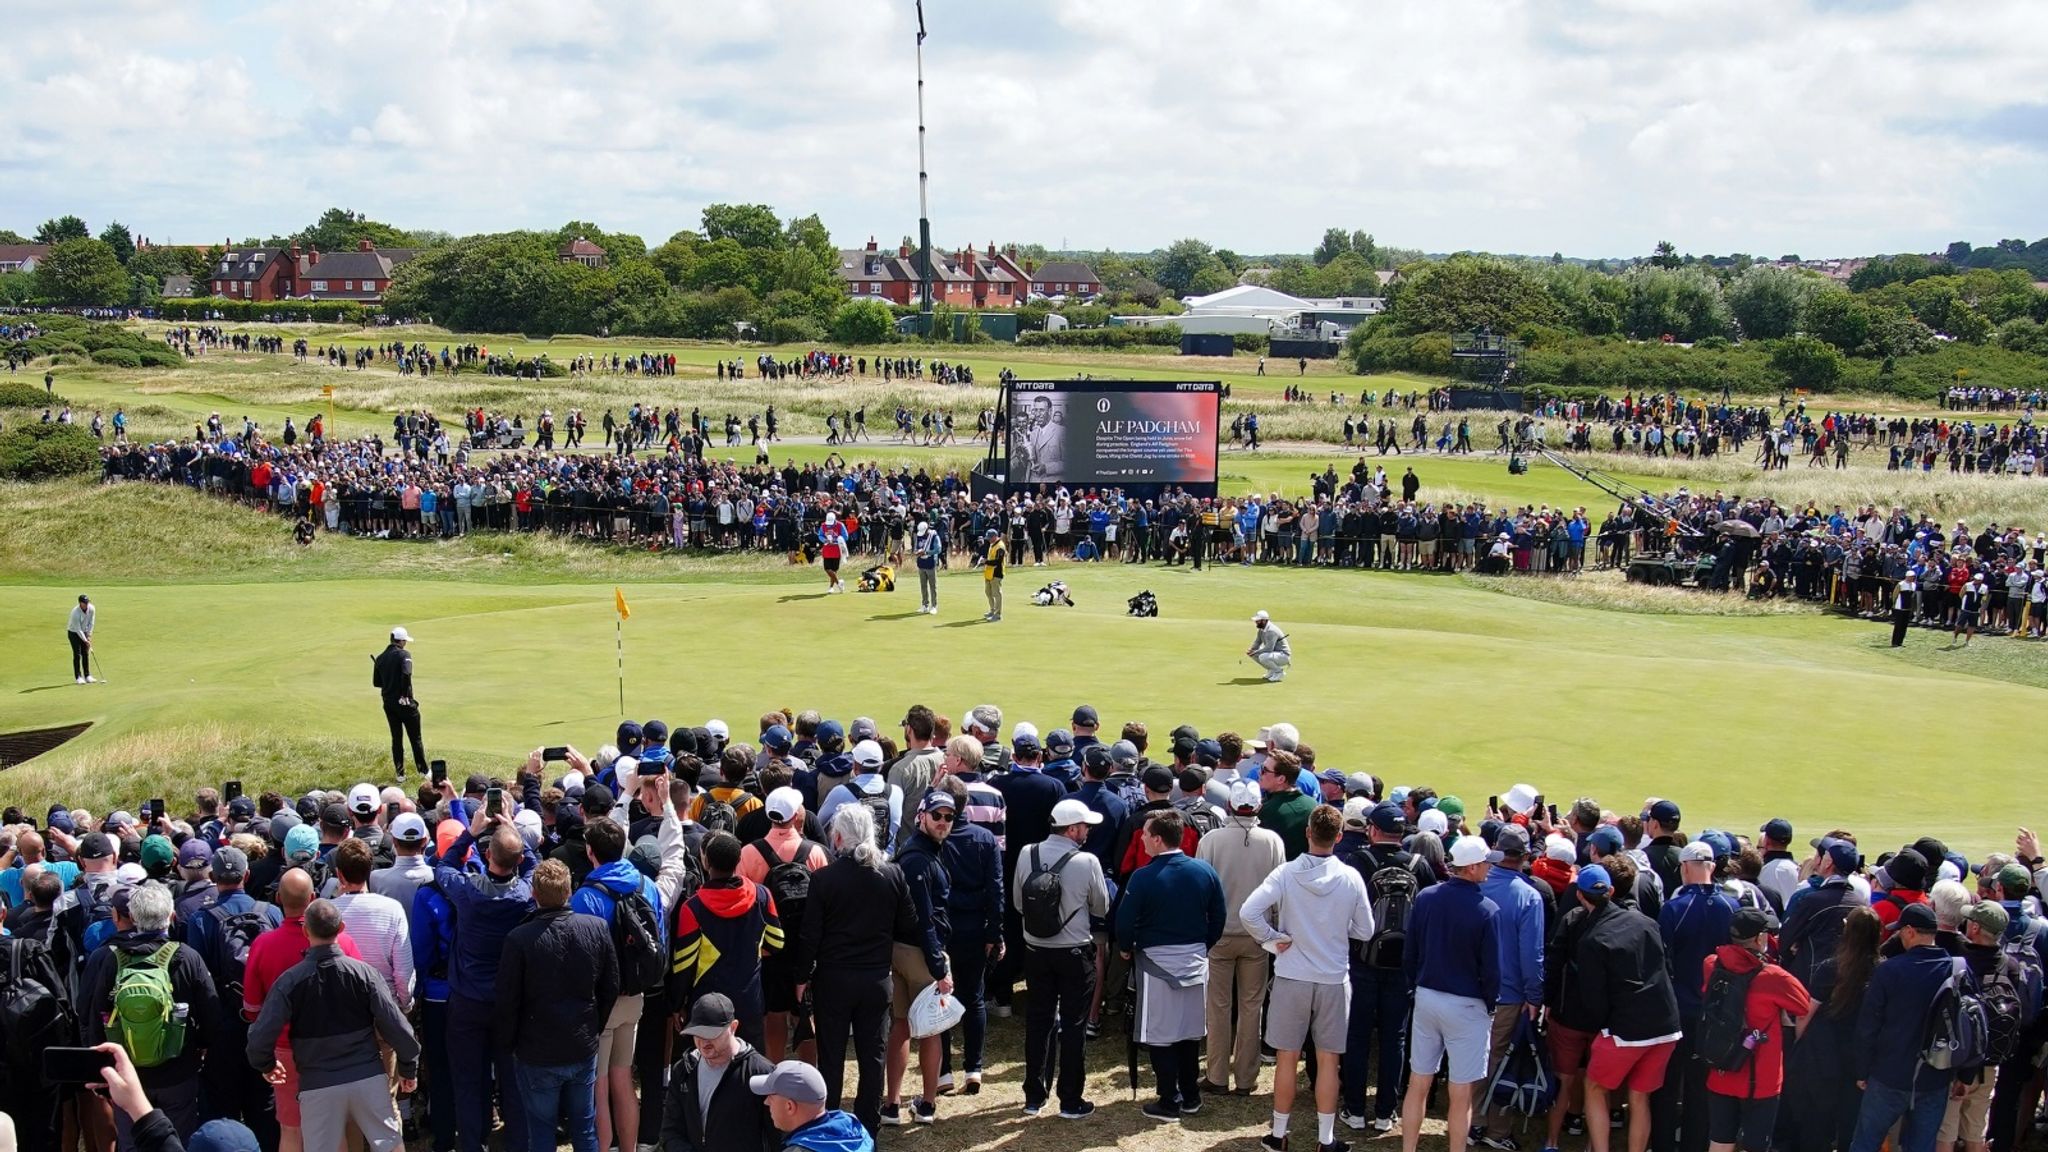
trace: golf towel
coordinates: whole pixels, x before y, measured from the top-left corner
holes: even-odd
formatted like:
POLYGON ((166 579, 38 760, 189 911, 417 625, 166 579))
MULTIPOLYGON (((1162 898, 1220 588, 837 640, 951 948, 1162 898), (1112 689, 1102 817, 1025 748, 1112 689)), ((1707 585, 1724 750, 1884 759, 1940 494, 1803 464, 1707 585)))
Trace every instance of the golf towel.
POLYGON ((1136 1042, 1145 1045, 1164 1045, 1206 1037, 1206 985, 1209 965, 1207 949, 1199 943, 1154 946, 1141 951, 1137 958, 1136 1042))

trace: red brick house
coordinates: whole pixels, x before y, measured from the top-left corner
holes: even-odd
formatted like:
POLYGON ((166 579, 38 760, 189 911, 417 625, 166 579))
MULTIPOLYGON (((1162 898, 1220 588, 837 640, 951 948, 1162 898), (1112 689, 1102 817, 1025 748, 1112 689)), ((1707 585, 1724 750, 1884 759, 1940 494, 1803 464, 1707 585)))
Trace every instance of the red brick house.
MULTIPOLYGON (((973 309, 1010 308, 1022 303, 1026 282, 1022 272, 990 243, 984 253, 968 247, 953 253, 933 253, 932 302, 973 309)), ((863 249, 842 250, 840 275, 850 297, 880 299, 904 306, 919 301, 919 273, 916 255, 906 243, 893 252, 881 251, 872 237, 863 249)))
POLYGON ((558 260, 565 263, 572 262, 579 263, 591 268, 601 268, 607 266, 608 254, 605 249, 583 237, 579 236, 573 240, 558 247, 558 260))
POLYGON ((301 255, 295 245, 289 252, 296 275, 291 298, 313 300, 349 300, 370 303, 381 302, 384 291, 389 287, 394 269, 418 255, 414 249, 378 249, 369 240, 361 240, 354 251, 323 253, 313 250, 301 255))
POLYGON ((211 295, 233 300, 274 301, 291 297, 294 279, 294 268, 290 251, 274 247, 238 248, 227 242, 224 254, 209 270, 207 283, 211 295))

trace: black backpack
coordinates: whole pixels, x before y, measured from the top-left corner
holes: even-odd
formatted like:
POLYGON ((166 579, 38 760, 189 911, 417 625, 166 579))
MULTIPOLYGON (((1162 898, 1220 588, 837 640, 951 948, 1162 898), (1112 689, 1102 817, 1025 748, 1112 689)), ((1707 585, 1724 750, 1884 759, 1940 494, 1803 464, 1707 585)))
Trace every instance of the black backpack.
POLYGON ((2002 1064, 2012 1059, 2019 1049, 2023 1031, 2029 1019, 2024 986, 2026 974, 2016 963, 2008 964, 2007 953, 2002 952, 1999 963, 1981 982, 1981 997, 1984 1004, 1987 1024, 1987 1066, 2002 1064))
POLYGON ((1201 796, 1189 796, 1175 805, 1190 826, 1194 828, 1199 836, 1205 836, 1221 826, 1222 821, 1216 809, 1201 796))
POLYGON ((1722 1071, 1736 1071, 1751 1063, 1752 1055, 1746 1014, 1747 998, 1757 972, 1738 973, 1717 962, 1703 992, 1701 1017, 1695 1041, 1697 1055, 1711 1068, 1722 1071))
POLYGON ((1042 845, 1031 848, 1030 870, 1021 888, 1021 918, 1026 934, 1048 940, 1063 932, 1072 916, 1062 914, 1061 908, 1063 891, 1059 874, 1080 852, 1069 852, 1049 868, 1042 863, 1042 845))
POLYGON ((755 842, 755 846, 769 864, 764 883, 774 900, 778 919, 785 925, 801 925, 803 909, 809 893, 812 873, 806 862, 811 858, 813 842, 802 838, 791 858, 785 860, 776 855, 767 838, 755 842))
POLYGON ((0 1044, 4 1044, 4 1060, 0 1060, 0 1082, 16 1094, 42 1090, 42 1053, 46 1048, 76 1046, 79 1042, 79 1027, 56 965, 42 942, 25 938, 0 938, 0 947, 5 947, 4 983, 0 983, 0 1044))
POLYGON ((1421 884, 1410 863, 1392 863, 1375 868, 1369 879, 1369 890, 1373 896, 1371 909, 1374 921, 1374 932, 1371 938, 1359 946, 1359 960, 1376 969, 1396 969, 1401 968, 1409 922, 1421 884))
POLYGON ((847 790, 851 796, 870 812, 874 822, 876 847, 886 851, 895 830, 890 810, 889 797, 889 784, 884 780, 878 780, 880 793, 867 793, 850 780, 841 786, 847 790))
POLYGON ((667 966, 662 950, 660 926, 652 906, 641 889, 622 895, 600 884, 587 882, 584 887, 596 889, 613 901, 610 927, 620 975, 619 994, 623 996, 640 994, 660 986, 667 966))
POLYGON ((211 916, 216 924, 216 955, 207 957, 208 966, 224 1005, 233 1006, 242 1002, 247 957, 252 942, 272 925, 267 917, 268 905, 259 902, 253 908, 236 913, 216 904, 202 913, 211 916))

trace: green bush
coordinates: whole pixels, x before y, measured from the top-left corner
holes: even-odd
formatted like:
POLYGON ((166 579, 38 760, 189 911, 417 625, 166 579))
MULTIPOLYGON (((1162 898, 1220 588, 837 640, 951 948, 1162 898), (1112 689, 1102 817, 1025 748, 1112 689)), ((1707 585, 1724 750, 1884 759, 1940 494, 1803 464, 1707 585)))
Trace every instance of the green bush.
POLYGON ((21 424, 0 435, 0 479, 37 480, 92 473, 100 466, 99 445, 86 429, 74 424, 21 424))
POLYGON ((139 352, 126 348, 113 347, 96 350, 91 353, 91 359, 94 363, 111 366, 127 368, 142 368, 142 360, 139 352))
POLYGON ((770 344, 815 344, 825 341, 825 330, 818 321, 809 317, 775 317, 764 320, 757 327, 760 340, 770 344))
POLYGON ((1270 338, 1266 334, 1254 333, 1238 333, 1233 335, 1233 346, 1235 351, 1256 354, 1266 354, 1270 344, 1270 338))
POLYGON ((1021 346, 1032 347, 1081 347, 1110 349, 1151 346, 1179 347, 1182 331, 1178 324, 1168 324, 1157 327, 1123 326, 1020 333, 1017 343, 1021 346))
POLYGON ((39 408, 52 405, 61 405, 66 402, 62 396, 49 396, 39 384, 20 379, 0 379, 0 408, 39 408))
POLYGON ((180 354, 164 346, 157 346, 142 351, 139 355, 144 366, 162 368, 179 368, 184 366, 184 360, 180 354))

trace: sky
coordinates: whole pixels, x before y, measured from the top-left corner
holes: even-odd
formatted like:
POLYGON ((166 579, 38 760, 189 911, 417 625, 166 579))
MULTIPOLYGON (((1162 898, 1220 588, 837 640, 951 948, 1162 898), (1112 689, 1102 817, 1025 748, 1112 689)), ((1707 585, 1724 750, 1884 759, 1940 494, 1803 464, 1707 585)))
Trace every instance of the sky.
MULTIPOLYGON (((2048 70, 2038 65, 2048 5, 2032 0, 1313 0, 927 0, 924 62, 931 220, 937 245, 1034 242, 1057 248, 1145 251, 1190 236, 1243 253, 1306 252, 1333 225, 1405 248, 1605 256, 1643 255, 1663 239, 1692 254, 1856 255, 2048 235, 2048 70)), ((465 234, 589 221, 659 243, 716 202, 766 202, 786 217, 817 212, 843 247, 917 232, 916 12, 910 0, 723 0, 719 3, 576 0, 199 0, 12 0, 8 66, 0 71, 0 225, 29 234, 42 219, 73 211, 97 229, 115 217, 158 242, 199 243, 295 231, 335 205, 401 226, 465 234)))

